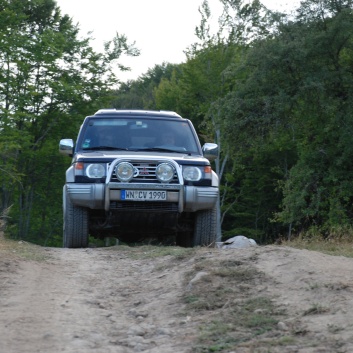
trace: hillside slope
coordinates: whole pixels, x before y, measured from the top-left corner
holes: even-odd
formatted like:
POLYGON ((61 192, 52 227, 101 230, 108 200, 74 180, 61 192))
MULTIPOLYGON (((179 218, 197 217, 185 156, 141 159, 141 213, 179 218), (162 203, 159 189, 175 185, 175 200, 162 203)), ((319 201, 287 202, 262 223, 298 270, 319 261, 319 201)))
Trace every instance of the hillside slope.
POLYGON ((135 247, 117 246, 106 248, 72 249, 43 248, 24 243, 10 243, 2 239, 0 243, 0 353, 64 352, 71 353, 121 353, 140 352, 157 353, 226 352, 246 353, 251 352, 353 352, 353 259, 329 256, 319 253, 279 246, 268 246, 245 249, 185 249, 173 247, 139 246, 135 247))

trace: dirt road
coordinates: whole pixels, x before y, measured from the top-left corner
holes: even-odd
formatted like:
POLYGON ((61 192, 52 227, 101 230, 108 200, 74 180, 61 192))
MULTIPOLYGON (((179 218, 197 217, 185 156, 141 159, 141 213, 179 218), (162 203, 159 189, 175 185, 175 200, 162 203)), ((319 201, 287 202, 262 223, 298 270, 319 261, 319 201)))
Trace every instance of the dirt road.
POLYGON ((73 249, 34 248, 41 260, 25 259, 17 254, 32 245, 24 243, 14 250, 0 248, 0 353, 114 353, 144 352, 149 353, 233 352, 239 353, 261 352, 348 352, 353 352, 353 259, 325 255, 318 253, 278 246, 257 247, 246 249, 190 249, 144 246, 131 248, 124 246, 105 248, 73 249))

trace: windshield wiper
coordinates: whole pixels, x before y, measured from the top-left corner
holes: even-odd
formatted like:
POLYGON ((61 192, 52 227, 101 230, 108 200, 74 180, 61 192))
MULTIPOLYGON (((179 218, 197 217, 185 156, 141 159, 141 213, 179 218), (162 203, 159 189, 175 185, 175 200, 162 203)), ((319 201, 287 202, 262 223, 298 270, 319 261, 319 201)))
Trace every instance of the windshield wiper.
POLYGON ((116 147, 108 146, 94 146, 96 147, 83 148, 84 151, 91 151, 108 150, 122 150, 126 151, 129 149, 127 148, 116 147))

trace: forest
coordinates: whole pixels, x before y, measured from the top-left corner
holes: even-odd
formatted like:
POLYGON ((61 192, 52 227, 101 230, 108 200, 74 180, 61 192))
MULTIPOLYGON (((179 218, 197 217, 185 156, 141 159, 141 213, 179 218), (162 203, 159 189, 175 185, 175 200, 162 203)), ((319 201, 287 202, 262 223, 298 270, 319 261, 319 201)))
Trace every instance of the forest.
POLYGON ((299 237, 353 237, 353 0, 305 0, 291 13, 270 12, 259 0, 220 0, 224 9, 215 32, 210 27, 211 12, 207 0, 200 3, 200 22, 194 26, 198 41, 185 49, 185 62, 178 64, 163 63, 152 68, 135 80, 120 82, 119 72, 129 69, 118 63, 122 56, 139 56, 138 43, 129 43, 128 34, 118 34, 105 42, 104 53, 96 52, 91 45, 91 37, 81 39, 78 27, 67 14, 63 14, 54 0, 0 0, 0 217, 6 221, 6 236, 46 246, 62 246, 62 189, 70 160, 57 152, 60 138, 75 138, 84 117, 101 108, 173 110, 193 122, 202 141, 215 142, 220 147, 219 157, 213 166, 221 181, 219 208, 219 226, 223 240, 240 233, 263 244, 299 237))

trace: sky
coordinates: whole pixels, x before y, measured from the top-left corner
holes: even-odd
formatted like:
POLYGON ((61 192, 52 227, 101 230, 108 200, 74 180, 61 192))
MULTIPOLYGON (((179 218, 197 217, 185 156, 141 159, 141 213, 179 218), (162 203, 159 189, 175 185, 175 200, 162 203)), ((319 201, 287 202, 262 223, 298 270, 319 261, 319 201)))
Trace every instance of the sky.
MULTIPOLYGON (((123 57, 118 61, 132 69, 128 72, 120 72, 116 75, 121 81, 134 80, 146 73, 151 68, 164 62, 179 64, 186 60, 184 52, 192 43, 196 42, 195 27, 199 25, 201 17, 199 11, 202 0, 83 0, 56 0, 57 4, 61 9, 62 14, 67 14, 73 19, 73 23, 78 25, 81 30, 81 35, 86 38, 89 31, 94 39, 90 44, 96 51, 103 52, 103 43, 114 38, 117 32, 126 35, 130 43, 135 42, 135 46, 141 51, 139 57, 123 57)), ((300 0, 260 0, 268 9, 285 11, 294 7, 300 0)), ((213 27, 217 29, 217 19, 223 9, 219 0, 208 0, 211 11, 213 27)))

